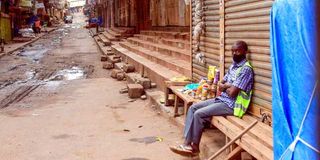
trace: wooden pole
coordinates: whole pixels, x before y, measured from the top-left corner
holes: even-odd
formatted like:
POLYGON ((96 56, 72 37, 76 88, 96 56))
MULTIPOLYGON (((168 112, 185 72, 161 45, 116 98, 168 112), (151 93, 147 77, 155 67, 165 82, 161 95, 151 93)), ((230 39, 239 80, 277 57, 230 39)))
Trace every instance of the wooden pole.
POLYGON ((192 36, 193 38, 192 30, 193 32, 193 27, 192 23, 193 19, 192 12, 192 0, 189 3, 189 8, 190 20, 189 24, 190 28, 190 37, 189 41, 190 45, 190 65, 191 69, 190 76, 192 80, 194 79, 193 74, 193 55, 192 57, 193 53, 193 46, 192 42, 193 40, 192 36))
POLYGON ((258 121, 256 120, 253 122, 244 130, 238 135, 223 147, 208 159, 209 160, 213 160, 215 158, 226 149, 230 146, 236 141, 239 139, 254 126, 256 125, 258 121))
POLYGON ((220 13, 220 25, 219 23, 220 31, 220 48, 219 46, 220 52, 220 70, 220 80, 222 80, 224 76, 225 62, 225 57, 224 59, 225 51, 225 20, 225 6, 224 1, 226 0, 220 0, 219 15, 220 13))

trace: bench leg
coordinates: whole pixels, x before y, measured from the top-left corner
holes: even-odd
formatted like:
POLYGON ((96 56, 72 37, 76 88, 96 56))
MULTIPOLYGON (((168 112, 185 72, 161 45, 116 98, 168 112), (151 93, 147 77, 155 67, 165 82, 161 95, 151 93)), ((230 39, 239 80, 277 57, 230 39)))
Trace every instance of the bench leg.
POLYGON ((171 89, 167 87, 165 91, 165 106, 169 106, 172 105, 172 104, 169 99, 169 94, 173 94, 172 90, 171 89))
POLYGON ((236 160, 241 159, 241 152, 244 151, 240 146, 238 146, 230 153, 229 153, 226 159, 227 160, 236 160))
POLYGON ((178 107, 179 103, 179 97, 175 95, 174 96, 174 117, 180 116, 179 115, 178 113, 178 109, 179 105, 178 107))

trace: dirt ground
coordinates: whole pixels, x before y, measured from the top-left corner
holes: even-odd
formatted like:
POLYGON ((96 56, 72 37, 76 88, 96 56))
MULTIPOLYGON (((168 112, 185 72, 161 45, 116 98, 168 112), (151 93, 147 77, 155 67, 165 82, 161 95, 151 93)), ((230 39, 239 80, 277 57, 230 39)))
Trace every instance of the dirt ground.
POLYGON ((0 61, 0 142, 0 159, 5 160, 178 160, 189 159, 174 154, 168 149, 169 145, 181 142, 182 130, 172 124, 165 118, 160 116, 147 101, 139 100, 131 102, 127 95, 119 94, 119 90, 125 86, 125 82, 119 82, 109 78, 109 72, 102 69, 99 50, 87 30, 83 28, 85 18, 77 13, 73 24, 62 26, 55 31, 45 36, 36 42, 10 55, 2 57, 0 61))

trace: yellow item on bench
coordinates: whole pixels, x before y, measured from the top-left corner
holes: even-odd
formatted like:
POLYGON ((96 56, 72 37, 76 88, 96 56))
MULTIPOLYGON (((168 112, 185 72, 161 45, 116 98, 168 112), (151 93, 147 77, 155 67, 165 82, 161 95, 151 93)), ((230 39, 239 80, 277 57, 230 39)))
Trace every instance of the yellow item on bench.
POLYGON ((214 79, 215 75, 215 71, 217 67, 215 66, 209 66, 208 69, 208 75, 207 76, 209 81, 212 81, 214 79))
POLYGON ((170 81, 177 82, 186 82, 191 81, 188 77, 184 76, 179 76, 181 77, 174 77, 170 79, 170 81))

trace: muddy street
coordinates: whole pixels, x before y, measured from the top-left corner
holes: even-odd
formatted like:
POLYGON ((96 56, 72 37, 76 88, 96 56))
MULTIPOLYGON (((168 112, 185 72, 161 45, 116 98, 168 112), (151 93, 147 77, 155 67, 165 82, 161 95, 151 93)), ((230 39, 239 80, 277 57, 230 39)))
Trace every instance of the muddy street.
POLYGON ((110 78, 109 71, 102 69, 99 49, 87 30, 83 28, 85 24, 85 17, 81 14, 75 14, 73 24, 65 24, 59 27, 54 31, 44 36, 37 41, 15 52, 0 59, 0 139, 1 143, 0 152, 1 159, 6 160, 161 160, 165 159, 172 160, 188 159, 171 153, 168 147, 176 142, 180 142, 182 133, 181 129, 170 123, 168 119, 161 116, 148 101, 141 100, 131 101, 126 94, 119 94, 119 90, 125 87, 125 82, 116 81, 110 78))

